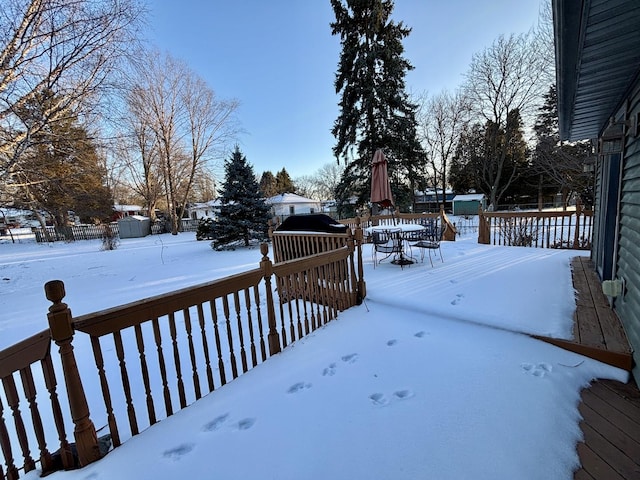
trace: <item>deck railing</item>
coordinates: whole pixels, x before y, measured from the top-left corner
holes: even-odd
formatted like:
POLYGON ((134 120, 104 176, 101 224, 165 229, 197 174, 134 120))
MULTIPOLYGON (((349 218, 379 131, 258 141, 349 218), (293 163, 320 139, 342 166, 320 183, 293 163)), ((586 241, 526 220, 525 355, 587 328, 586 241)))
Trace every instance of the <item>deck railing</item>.
POLYGON ((342 219, 337 221, 348 226, 354 231, 361 226, 363 230, 371 226, 382 225, 392 226, 399 224, 424 224, 433 220, 447 224, 447 228, 445 234, 445 240, 450 241, 455 241, 457 230, 455 226, 444 211, 443 207, 438 213, 398 213, 391 215, 378 215, 361 218, 359 217, 342 219))
POLYGON ((107 425, 114 447, 148 427, 182 409, 264 361, 290 344, 337 317, 338 313, 360 302, 364 294, 361 260, 356 272, 355 255, 361 256, 361 244, 348 234, 337 243, 329 243, 326 251, 274 263, 268 258, 268 244, 261 244, 262 261, 256 269, 189 288, 75 318, 63 300, 65 296, 64 283, 56 280, 45 284, 46 297, 52 302, 48 316, 50 329, 0 352, 0 372, 4 393, 0 392, 0 479, 15 479, 39 465, 45 472, 54 469, 52 457, 56 457, 59 468, 70 468, 97 460, 102 454, 94 425, 107 425), (65 425, 74 427, 74 444, 67 440, 65 425), (59 346, 60 355, 50 355, 51 339, 59 346), (43 372, 35 381, 32 369, 39 362, 43 372), (65 384, 57 387, 55 370, 65 377, 65 384), (95 366, 91 367, 84 359, 93 352, 95 366), (87 392, 101 392, 100 398, 86 397, 87 392), (40 406, 46 403, 52 404, 45 413, 40 406), (76 355, 82 356, 82 365, 76 362, 76 355), (24 421, 26 411, 30 412, 30 421, 24 421))
POLYGON ((584 209, 579 203, 575 210, 557 211, 491 212, 479 210, 478 243, 511 246, 524 246, 531 247, 587 250, 591 248, 593 229, 593 211, 584 209))

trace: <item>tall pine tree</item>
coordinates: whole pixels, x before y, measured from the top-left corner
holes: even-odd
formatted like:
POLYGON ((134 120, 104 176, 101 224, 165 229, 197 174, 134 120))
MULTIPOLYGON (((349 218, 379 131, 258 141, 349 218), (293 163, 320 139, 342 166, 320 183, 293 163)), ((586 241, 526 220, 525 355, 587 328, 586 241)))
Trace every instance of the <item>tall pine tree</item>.
POLYGON ((249 246, 251 239, 265 240, 268 234, 269 207, 265 203, 251 165, 247 161, 237 145, 230 159, 225 162, 225 179, 223 184, 221 197, 222 205, 218 217, 213 226, 213 237, 212 248, 219 249, 235 242, 241 241, 245 246, 249 246))
POLYGON ((348 199, 355 196, 359 205, 367 204, 370 195, 371 163, 375 149, 382 148, 388 161, 388 169, 397 204, 404 205, 412 203, 411 193, 418 180, 418 168, 426 159, 417 137, 416 105, 410 102, 405 90, 405 75, 414 68, 403 56, 402 41, 412 30, 390 19, 394 4, 392 0, 331 0, 336 20, 331 24, 332 34, 340 36, 342 49, 335 81, 336 92, 341 95, 339 115, 334 124, 332 132, 336 139, 333 151, 338 161, 344 160, 346 167, 336 193, 339 204, 346 205, 348 199))

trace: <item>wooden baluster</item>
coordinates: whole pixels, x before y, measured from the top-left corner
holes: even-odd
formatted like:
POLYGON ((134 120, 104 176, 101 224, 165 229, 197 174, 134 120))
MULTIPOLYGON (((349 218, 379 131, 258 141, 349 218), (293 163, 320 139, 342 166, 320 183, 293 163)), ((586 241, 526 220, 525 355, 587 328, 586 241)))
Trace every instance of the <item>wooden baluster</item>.
POLYGON ((255 344, 254 339, 254 333, 252 319, 251 306, 251 299, 249 289, 244 289, 245 304, 247 312, 247 321, 250 338, 250 349, 252 364, 254 368, 257 364, 257 357, 255 344))
POLYGON ((43 426, 36 399, 36 390, 30 366, 20 369, 20 375, 24 393, 29 405, 33 427, 40 454, 41 468, 45 471, 49 469, 51 464, 51 455, 47 449, 43 426))
POLYGON ((304 325, 304 334, 301 330, 300 336, 304 335, 308 335, 310 332, 310 327, 307 309, 307 303, 315 301, 316 295, 315 286, 311 278, 310 272, 308 269, 304 274, 307 282, 308 296, 309 297, 302 302, 303 309, 304 325))
POLYGON ((0 444, 7 469, 7 479, 13 480, 19 478, 18 468, 15 465, 8 432, 5 422, 4 415, 4 407, 2 401, 2 397, 0 397, 0 444))
POLYGON ((260 246, 262 257, 260 265, 265 283, 265 287, 267 307, 267 315, 269 331, 268 335, 269 351, 270 355, 273 355, 281 351, 280 342, 276 328, 277 322, 274 305, 271 278, 273 274, 273 265, 268 256, 268 244, 263 242, 260 246))
POLYGON ((316 316, 317 306, 320 301, 321 292, 315 267, 309 270, 309 278, 310 282, 314 285, 314 293, 313 302, 310 306, 311 318, 311 331, 315 331, 319 327, 318 320, 316 316))
POLYGON ((228 298, 227 296, 222 297, 223 305, 223 310, 226 322, 227 337, 229 350, 230 363, 231 363, 233 379, 237 378, 238 374, 237 366, 233 343, 232 329, 230 319, 230 312, 228 298))
POLYGON ((254 294, 254 298, 256 307, 257 315, 258 326, 259 336, 259 342, 261 354, 261 360, 264 362, 267 356, 266 353, 266 349, 264 337, 263 324, 261 310, 260 305, 260 301, 259 290, 257 285, 253 286, 254 294))
POLYGON ((218 360, 218 368, 220 377, 221 385, 226 385, 226 376, 222 352, 220 336, 219 332, 217 311, 216 307, 215 300, 211 300, 210 303, 210 309, 212 317, 214 328, 214 335, 218 360))
POLYGON ((106 410, 108 423, 114 447, 116 447, 120 445, 119 433, 113 409, 112 401, 104 366, 104 361, 99 338, 100 337, 90 336, 94 357, 99 377, 106 410))
POLYGON ((580 226, 580 218, 582 214, 582 205, 579 197, 576 203, 576 222, 574 232, 572 248, 577 250, 580 246, 579 234, 580 226))
POLYGON ((304 284, 304 280, 301 276, 299 271, 290 275, 289 276, 291 282, 294 286, 295 293, 294 298, 295 300, 289 302, 290 333, 292 342, 296 341, 296 327, 298 327, 298 340, 301 336, 301 329, 300 310, 299 306, 301 297, 303 300, 305 293, 304 284), (295 314, 294 316, 292 303, 294 303, 295 309, 295 314))
POLYGON ((146 359, 144 342, 141 324, 136 324, 134 327, 139 357, 140 364, 145 392, 148 417, 150 425, 157 423, 154 404, 152 396, 148 367, 146 359))
POLYGON ((48 320, 52 338, 58 346, 64 374, 71 414, 74 424, 74 433, 80 466, 84 466, 97 460, 101 457, 94 425, 89 416, 89 411, 84 391, 79 374, 72 346, 73 332, 71 311, 63 301, 65 293, 63 281, 55 280, 46 283, 44 287, 47 299, 54 304, 49 307, 48 320))
POLYGON ((116 350, 116 353, 119 364, 123 389, 127 408, 127 412, 132 436, 137 435, 139 432, 136 416, 135 409, 133 402, 129 379, 126 364, 124 348, 122 341, 121 333, 119 330, 112 333, 116 350))
POLYGON ((212 370, 210 362, 210 359, 208 343, 205 327, 205 321, 203 309, 201 302, 197 306, 197 311, 201 335, 202 341, 203 350, 205 358, 206 373, 208 382, 209 392, 214 391, 214 383, 212 370))
POLYGON ((186 331, 191 363, 192 374, 192 378, 194 389, 195 396, 196 400, 201 398, 201 392, 199 379, 199 375, 197 369, 197 364, 194 344, 192 334, 192 325, 190 315, 190 311, 187 307, 187 309, 183 309, 183 316, 185 323, 185 329, 186 331))
POLYGON ((162 341, 161 332, 157 318, 153 318, 152 323, 154 334, 154 338, 158 360, 159 367, 161 376, 161 380, 163 388, 163 395, 165 406, 165 411, 167 418, 173 414, 173 410, 168 380, 165 360, 162 345, 162 341))
POLYGON ((175 365, 180 406, 181 408, 185 408, 187 404, 186 397, 182 375, 178 341, 177 340, 177 333, 176 331, 175 316, 173 312, 168 315, 169 321, 170 333, 172 341, 174 363, 175 365))
POLYGON ((24 461, 24 468, 26 472, 35 469, 35 463, 30 453, 28 439, 19 406, 20 401, 14 379, 12 375, 3 378, 2 382, 6 396, 8 405, 11 409, 14 421, 15 429, 22 452, 22 454, 24 461))
POLYGON ((241 312, 240 299, 238 292, 234 292, 233 295, 234 299, 234 303, 236 318, 238 332, 238 336, 240 344, 240 351, 241 361, 243 373, 244 373, 248 370, 248 366, 247 361, 246 352, 244 344, 244 336, 243 329, 241 312))
POLYGON ((57 432, 60 445, 60 454, 63 468, 68 469, 72 468, 74 464, 74 459, 67 439, 63 416, 57 392, 57 383, 50 354, 47 354, 41 361, 42 370, 46 388, 49 394, 49 397, 52 408, 52 412, 57 432))

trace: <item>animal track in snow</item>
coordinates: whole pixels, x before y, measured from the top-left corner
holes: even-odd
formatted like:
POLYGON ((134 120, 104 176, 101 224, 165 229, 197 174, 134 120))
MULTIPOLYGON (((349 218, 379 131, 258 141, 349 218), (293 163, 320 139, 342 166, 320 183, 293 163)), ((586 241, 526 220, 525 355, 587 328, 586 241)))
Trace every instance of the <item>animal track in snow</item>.
POLYGON ((342 361, 346 363, 351 363, 351 364, 356 362, 359 356, 357 353, 353 353, 341 357, 342 361))
POLYGON ((336 365, 335 363, 331 363, 328 367, 324 368, 323 372, 322 373, 323 376, 331 376, 335 375, 336 371, 336 365))
POLYGON ((386 343, 387 346, 393 346, 397 344, 397 340, 395 339, 390 339, 392 340, 388 340, 386 343))
POLYGON ((312 385, 310 383, 302 382, 298 382, 292 385, 291 385, 287 391, 287 393, 291 394, 293 393, 297 393, 303 390, 309 389, 312 385))
POLYGON ((530 364, 532 363, 522 363, 521 367, 525 373, 538 377, 543 377, 552 372, 552 366, 546 363, 530 364))
POLYGON ((414 336, 418 338, 423 338, 426 334, 427 336, 427 332, 423 331, 419 331, 414 334, 414 336))
POLYGON ((204 425, 202 429, 205 431, 215 431, 220 429, 230 414, 226 413, 215 418, 211 421, 204 425))
POLYGON ((414 396, 414 392, 408 389, 404 389, 406 390, 400 390, 393 393, 393 396, 398 399, 402 400, 410 398, 414 396))
POLYGON ((250 428, 254 425, 256 420, 255 418, 249 418, 251 417, 240 420, 237 424, 238 431, 239 430, 246 430, 250 428))
POLYGON ((162 456, 171 460, 176 461, 180 460, 182 456, 192 451, 195 445, 191 443, 185 443, 169 450, 164 451, 162 456))
POLYGON ((464 299, 464 294, 460 293, 459 293, 455 296, 457 297, 453 300, 451 302, 452 305, 458 305, 462 299, 463 297, 464 299))
POLYGON ((379 406, 383 406, 388 404, 388 401, 384 395, 384 394, 377 392, 379 393, 374 393, 370 395, 369 394, 369 398, 373 404, 379 406))

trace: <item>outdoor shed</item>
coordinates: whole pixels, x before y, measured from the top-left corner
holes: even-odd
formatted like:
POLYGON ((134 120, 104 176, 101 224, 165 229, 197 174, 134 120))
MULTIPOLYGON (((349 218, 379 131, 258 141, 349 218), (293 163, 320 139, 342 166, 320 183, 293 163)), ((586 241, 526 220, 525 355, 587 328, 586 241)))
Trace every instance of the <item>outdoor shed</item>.
POLYGON ((148 235, 151 233, 150 218, 137 215, 132 215, 121 218, 117 221, 118 225, 119 235, 120 238, 140 238, 148 235))
POLYGON ((452 201, 452 211, 453 215, 472 215, 477 214, 480 207, 484 210, 486 209, 486 197, 482 194, 465 194, 461 195, 456 195, 452 201))

